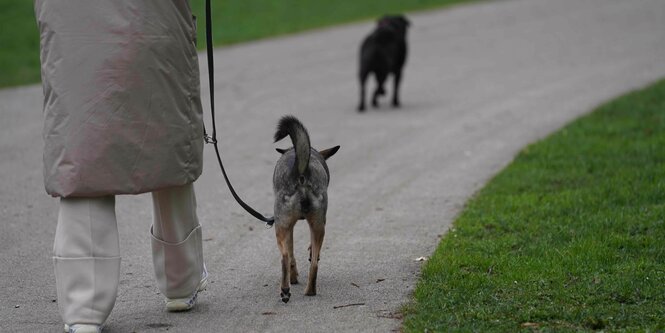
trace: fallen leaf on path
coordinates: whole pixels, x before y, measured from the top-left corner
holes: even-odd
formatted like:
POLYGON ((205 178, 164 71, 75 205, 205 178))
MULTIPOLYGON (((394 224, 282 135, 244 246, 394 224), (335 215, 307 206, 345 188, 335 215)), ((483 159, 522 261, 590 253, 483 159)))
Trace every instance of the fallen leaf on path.
POLYGON ((420 257, 419 257, 414 260, 418 262, 427 261, 428 259, 428 257, 424 256, 420 257))
POLYGON ((360 286, 352 282, 351 285, 355 287, 360 288, 360 286))

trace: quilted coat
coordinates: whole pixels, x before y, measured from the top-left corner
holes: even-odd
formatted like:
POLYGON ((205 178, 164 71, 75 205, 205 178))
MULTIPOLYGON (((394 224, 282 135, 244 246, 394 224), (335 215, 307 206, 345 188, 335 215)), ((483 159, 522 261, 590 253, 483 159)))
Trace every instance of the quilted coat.
POLYGON ((34 6, 40 35, 42 80, 44 95, 44 141, 43 170, 46 192, 57 197, 86 197, 116 194, 136 194, 189 183, 197 179, 202 170, 203 135, 198 60, 195 44, 196 25, 187 0, 34 0, 34 6))

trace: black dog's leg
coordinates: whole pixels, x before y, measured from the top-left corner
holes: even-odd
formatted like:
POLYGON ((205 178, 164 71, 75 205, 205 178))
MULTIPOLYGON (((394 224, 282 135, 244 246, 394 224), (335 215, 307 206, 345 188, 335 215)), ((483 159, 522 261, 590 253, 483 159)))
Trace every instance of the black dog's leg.
POLYGON ((368 76, 368 72, 366 71, 361 71, 359 75, 360 91, 360 100, 359 105, 357 109, 359 112, 363 112, 365 109, 365 89, 366 81, 368 76))
POLYGON ((384 85, 387 75, 386 73, 376 73, 376 77, 377 85, 376 89, 374 92, 372 100, 372 106, 374 107, 378 107, 378 98, 379 96, 383 96, 385 93, 384 85))
POLYGON ((401 103, 400 104, 399 93, 399 89, 401 78, 401 71, 396 71, 394 74, 394 85, 392 102, 392 106, 395 107, 400 107, 401 103))

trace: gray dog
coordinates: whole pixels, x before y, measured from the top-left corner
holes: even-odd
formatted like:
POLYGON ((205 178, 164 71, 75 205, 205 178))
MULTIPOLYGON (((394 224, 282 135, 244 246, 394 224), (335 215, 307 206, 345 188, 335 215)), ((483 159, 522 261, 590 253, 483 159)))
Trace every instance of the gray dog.
POLYGON ((285 116, 279 121, 274 138, 276 142, 289 135, 294 147, 289 149, 277 149, 282 155, 276 164, 273 177, 273 188, 275 196, 274 210, 276 238, 282 258, 281 299, 285 304, 290 298, 290 284, 298 284, 298 272, 293 250, 293 228, 298 220, 306 219, 310 228, 311 239, 309 250, 310 270, 305 294, 309 296, 316 295, 316 283, 319 255, 324 237, 325 229, 327 205, 327 189, 330 177, 326 160, 337 152, 339 145, 319 152, 311 148, 308 132, 298 119, 292 116, 285 116))

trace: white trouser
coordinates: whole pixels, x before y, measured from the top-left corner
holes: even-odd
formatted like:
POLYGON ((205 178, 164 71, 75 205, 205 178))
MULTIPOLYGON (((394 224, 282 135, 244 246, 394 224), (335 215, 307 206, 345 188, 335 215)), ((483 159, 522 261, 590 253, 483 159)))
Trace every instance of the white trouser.
MULTIPOLYGON (((120 265, 119 238, 115 212, 115 196, 90 198, 61 198, 54 244, 54 262, 58 303, 61 315, 65 324, 104 324, 115 303, 119 281, 120 265)), ((203 269, 201 230, 196 213, 196 202, 193 185, 187 185, 153 192, 153 223, 151 234, 154 267, 158 286, 163 295, 169 298, 188 297, 195 291, 200 281, 203 269)))

